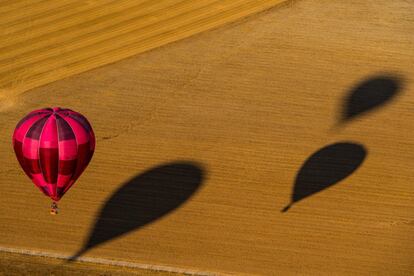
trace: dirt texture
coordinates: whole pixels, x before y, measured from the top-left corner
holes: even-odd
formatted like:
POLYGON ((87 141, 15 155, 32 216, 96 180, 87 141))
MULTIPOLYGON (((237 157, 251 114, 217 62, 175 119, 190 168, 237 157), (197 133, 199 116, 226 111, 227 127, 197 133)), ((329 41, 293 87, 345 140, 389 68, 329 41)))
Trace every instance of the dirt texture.
POLYGON ((414 96, 414 5, 412 1, 303 0, 294 1, 229 25, 190 37, 115 63, 76 75, 21 93, 11 94, 0 103, 0 246, 29 249, 78 256, 94 257, 220 273, 271 275, 411 275, 414 270, 414 158, 414 96), (44 106, 63 106, 82 113, 90 120, 97 138, 96 152, 87 170, 59 203, 61 213, 56 216, 49 215, 50 200, 41 194, 20 170, 11 146, 11 135, 18 120, 30 111, 44 106))

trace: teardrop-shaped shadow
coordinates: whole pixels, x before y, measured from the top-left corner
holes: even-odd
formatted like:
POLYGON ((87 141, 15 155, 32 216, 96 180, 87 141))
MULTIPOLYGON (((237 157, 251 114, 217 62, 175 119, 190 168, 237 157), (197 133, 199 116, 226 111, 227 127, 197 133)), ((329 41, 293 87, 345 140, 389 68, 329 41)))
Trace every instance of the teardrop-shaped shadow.
POLYGON ((373 77, 362 82, 352 89, 348 95, 343 99, 342 110, 339 120, 339 126, 357 117, 372 111, 390 102, 401 91, 403 83, 400 77, 388 75, 382 75, 373 77))
POLYGON ((106 202, 99 212, 94 225, 85 244, 69 261, 75 260, 92 248, 103 243, 137 229, 157 220, 176 209, 189 199, 200 187, 205 177, 205 172, 201 165, 192 162, 182 161, 178 162, 164 164, 151 169, 131 179, 120 187, 106 202))
POLYGON ((341 181, 353 173, 363 162, 367 154, 365 147, 359 144, 347 142, 341 142, 339 143, 331 144, 317 151, 308 158, 302 166, 296 177, 290 204, 283 209, 282 212, 288 211, 292 205, 303 199, 323 190, 341 181))

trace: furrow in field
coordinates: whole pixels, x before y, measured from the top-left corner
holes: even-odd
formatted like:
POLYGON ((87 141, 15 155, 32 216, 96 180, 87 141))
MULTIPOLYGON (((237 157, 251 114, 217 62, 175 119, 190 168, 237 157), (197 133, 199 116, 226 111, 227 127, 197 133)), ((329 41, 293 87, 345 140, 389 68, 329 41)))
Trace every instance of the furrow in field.
POLYGON ((0 88, 7 92, 12 93, 29 89, 62 78, 122 59, 153 48, 229 22, 258 11, 263 10, 283 1, 284 0, 265 0, 257 1, 245 0, 231 1, 205 0, 196 2, 172 0, 166 0, 161 2, 143 1, 138 3, 124 2, 108 14, 108 7, 115 3, 107 2, 108 6, 99 10, 91 17, 85 16, 85 20, 74 14, 67 14, 64 20, 58 17, 54 27, 48 27, 44 24, 40 24, 40 29, 46 28, 38 32, 34 31, 27 39, 0 49, 0 88), (54 31, 47 32, 47 28, 54 31))

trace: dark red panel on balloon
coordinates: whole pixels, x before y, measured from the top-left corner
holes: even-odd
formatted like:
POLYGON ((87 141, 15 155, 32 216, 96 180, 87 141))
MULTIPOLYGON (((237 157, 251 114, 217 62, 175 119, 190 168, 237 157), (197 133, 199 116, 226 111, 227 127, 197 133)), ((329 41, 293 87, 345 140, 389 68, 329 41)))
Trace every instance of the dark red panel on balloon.
POLYGON ((77 163, 77 160, 59 160, 59 169, 58 173, 62 175, 71 175, 75 172, 77 163))
POLYGON ((30 174, 37 174, 41 173, 41 167, 40 169, 39 159, 29 159, 25 157, 24 156, 24 161, 25 167, 30 174))
POLYGON ((73 178, 75 180, 80 176, 88 164, 91 157, 91 153, 89 143, 84 143, 86 144, 82 144, 78 145, 78 161, 76 170, 74 175, 73 178))
POLYGON ((32 178, 32 176, 30 171, 26 165, 25 162, 25 160, 22 149, 22 143, 19 141, 15 140, 14 143, 14 150, 19 163, 26 174, 29 178, 32 178))
POLYGON ((51 183, 55 183, 57 182, 58 170, 58 163, 59 159, 58 150, 57 148, 40 148, 39 153, 42 172, 46 182, 51 183))
POLYGON ((41 134, 44 126, 48 118, 48 116, 46 116, 34 123, 32 127, 31 126, 28 132, 27 131, 26 137, 37 140, 39 140, 41 134))

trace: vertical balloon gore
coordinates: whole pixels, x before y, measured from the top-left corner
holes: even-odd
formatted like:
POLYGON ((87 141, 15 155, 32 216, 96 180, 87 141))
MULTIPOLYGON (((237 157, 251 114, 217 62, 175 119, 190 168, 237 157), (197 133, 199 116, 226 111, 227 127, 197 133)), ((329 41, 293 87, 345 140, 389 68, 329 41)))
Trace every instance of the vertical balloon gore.
POLYGON ((90 124, 84 116, 76 112, 69 109, 57 108, 48 108, 32 111, 19 122, 16 127, 13 136, 13 146, 18 161, 23 170, 32 181, 44 194, 52 199, 56 208, 51 209, 57 214, 57 206, 55 202, 59 201, 66 192, 75 182, 84 170, 91 159, 94 152, 95 142, 94 134, 90 124))

